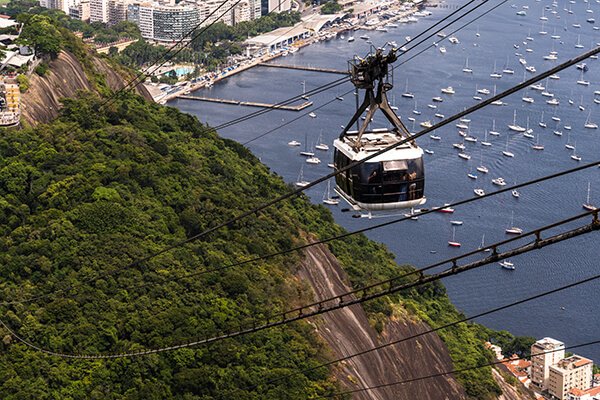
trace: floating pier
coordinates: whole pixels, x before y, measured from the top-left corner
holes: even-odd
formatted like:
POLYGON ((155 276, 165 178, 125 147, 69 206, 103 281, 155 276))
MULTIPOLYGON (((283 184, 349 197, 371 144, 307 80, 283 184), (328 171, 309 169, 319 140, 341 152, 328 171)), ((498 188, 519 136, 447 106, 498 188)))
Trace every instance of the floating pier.
POLYGON ((301 66, 289 65, 273 63, 259 63, 258 66, 277 68, 289 69, 309 71, 328 73, 337 74, 348 75, 348 71, 328 68, 315 67, 305 66, 301 66))
POLYGON ((215 98, 201 97, 186 95, 179 95, 175 97, 179 99, 201 101, 217 103, 236 105, 266 108, 279 109, 289 111, 301 111, 313 104, 311 101, 306 101, 298 105, 282 105, 276 104, 255 102, 245 101, 241 101, 230 99, 223 99, 215 98))

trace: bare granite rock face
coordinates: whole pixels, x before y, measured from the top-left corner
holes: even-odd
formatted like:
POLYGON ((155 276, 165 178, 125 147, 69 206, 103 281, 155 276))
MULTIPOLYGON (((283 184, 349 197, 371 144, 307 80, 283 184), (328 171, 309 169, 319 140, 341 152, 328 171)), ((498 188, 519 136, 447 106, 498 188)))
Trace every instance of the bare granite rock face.
MULTIPOLYGON (((334 373, 348 391, 447 371, 453 369, 453 365, 444 342, 435 334, 427 334, 415 340, 411 340, 352 358, 339 364, 334 373)), ((318 319, 312 321, 319 335, 331 348, 336 359, 430 329, 425 323, 406 318, 395 318, 390 320, 380 336, 370 325, 364 309, 359 304, 324 314, 318 319)), ((315 300, 330 298, 350 290, 347 277, 334 255, 322 244, 307 249, 297 275, 308 283, 314 292, 315 300)), ((358 391, 351 398, 363 400, 411 399, 447 400, 467 398, 463 388, 451 375, 432 379, 422 380, 402 385, 393 385, 372 390, 358 391)))
MULTIPOLYGON (((22 95, 21 102, 22 118, 31 126, 41 123, 48 123, 57 117, 61 106, 60 99, 75 97, 79 91, 92 91, 93 87, 80 62, 70 52, 62 51, 56 59, 50 62, 47 73, 42 77, 34 73, 30 77, 30 88, 22 95)), ((125 86, 128 80, 115 70, 105 61, 90 54, 90 59, 97 73, 104 76, 111 89, 117 90, 125 86)), ((152 102, 152 98, 143 85, 138 85, 135 91, 152 102)))

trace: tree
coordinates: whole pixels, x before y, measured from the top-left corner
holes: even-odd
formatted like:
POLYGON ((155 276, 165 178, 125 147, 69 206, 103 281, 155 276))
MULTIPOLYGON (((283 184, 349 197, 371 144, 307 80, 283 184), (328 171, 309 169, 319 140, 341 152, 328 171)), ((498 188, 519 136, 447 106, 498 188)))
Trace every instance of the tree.
POLYGON ((19 74, 16 79, 19 86, 19 90, 23 93, 27 91, 29 87, 29 81, 26 75, 22 74, 19 74))
POLYGON ((334 14, 342 10, 342 7, 338 4, 336 0, 333 0, 328 2, 321 7, 321 14, 334 14))
POLYGON ((25 23, 22 31, 21 38, 35 48, 36 52, 49 55, 52 58, 56 58, 61 50, 62 48, 62 36, 59 30, 52 24, 52 20, 48 17, 40 15, 34 15, 29 17, 25 23))

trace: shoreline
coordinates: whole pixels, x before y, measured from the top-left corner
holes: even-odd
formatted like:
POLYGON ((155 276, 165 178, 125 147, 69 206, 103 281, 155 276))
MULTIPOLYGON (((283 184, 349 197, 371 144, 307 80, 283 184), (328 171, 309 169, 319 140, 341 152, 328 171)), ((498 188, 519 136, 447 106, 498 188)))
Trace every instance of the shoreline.
MULTIPOLYGON (((373 18, 388 10, 380 10, 370 15, 368 19, 358 24, 341 27, 334 27, 330 29, 324 30, 306 39, 300 40, 289 45, 290 50, 283 50, 273 53, 269 53, 256 58, 243 60, 234 67, 228 67, 223 70, 207 73, 191 80, 183 81, 173 88, 165 92, 158 88, 158 84, 144 84, 151 93, 158 89, 162 92, 158 95, 153 97, 154 101, 163 105, 170 101, 179 97, 204 88, 209 88, 215 83, 257 66, 261 64, 286 55, 290 52, 294 53, 302 48, 321 41, 330 39, 346 32, 352 32, 360 30, 376 30, 390 23, 394 23, 412 16, 419 11, 419 5, 414 5, 404 11, 400 8, 407 6, 403 3, 396 3, 389 8, 396 11, 396 15, 391 18, 380 20, 376 23, 367 25, 366 23, 373 18)), ((415 20, 411 21, 404 21, 403 23, 418 22, 415 20)), ((440 3, 436 3, 432 6, 436 6, 440 3)))

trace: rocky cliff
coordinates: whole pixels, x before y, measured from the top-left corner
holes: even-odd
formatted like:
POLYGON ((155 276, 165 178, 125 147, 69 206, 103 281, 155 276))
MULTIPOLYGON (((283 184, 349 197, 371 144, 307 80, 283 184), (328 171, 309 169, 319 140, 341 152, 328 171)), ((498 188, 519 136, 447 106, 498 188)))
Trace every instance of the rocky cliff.
MULTIPOLYGON (((453 365, 445 345, 437 334, 427 334, 415 340, 411 340, 352 358, 338 365, 336 376, 348 390, 352 390, 414 378, 451 370, 453 365)), ((331 348, 335 359, 354 354, 393 341, 430 329, 426 324, 409 318, 392 318, 380 336, 370 325, 366 313, 360 305, 350 307, 325 314, 312 322, 319 335, 331 348)), ((314 293, 315 301, 337 296, 352 289, 347 284, 348 278, 335 257, 324 245, 317 245, 308 249, 297 273, 300 278, 308 282, 314 293)), ((435 400, 466 399, 466 395, 459 383, 451 376, 417 381, 404 385, 397 385, 356 392, 351 398, 362 400, 408 399, 426 399, 435 400)))
MULTIPOLYGON (((65 98, 76 97, 79 91, 95 91, 95 86, 91 81, 84 67, 74 55, 63 50, 55 60, 50 61, 48 71, 43 77, 36 74, 30 75, 30 88, 23 94, 21 103, 22 111, 22 118, 30 125, 49 122, 58 116, 61 106, 60 99, 65 98)), ((88 71, 103 77, 108 87, 114 90, 120 89, 128 82, 127 78, 123 77, 122 72, 117 71, 104 60, 90 54, 91 66, 94 71, 88 71)), ((153 100, 143 85, 139 85, 136 89, 138 93, 147 99, 153 100)))

